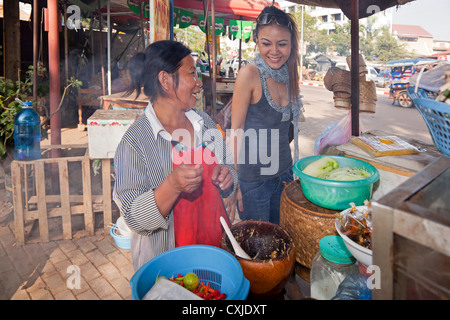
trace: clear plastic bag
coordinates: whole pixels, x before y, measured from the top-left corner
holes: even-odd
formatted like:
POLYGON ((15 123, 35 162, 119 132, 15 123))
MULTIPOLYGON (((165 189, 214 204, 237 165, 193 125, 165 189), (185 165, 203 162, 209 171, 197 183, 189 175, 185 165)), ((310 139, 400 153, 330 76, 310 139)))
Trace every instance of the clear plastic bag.
POLYGON ((340 284, 337 290, 336 295, 330 300, 372 300, 372 293, 370 288, 369 290, 367 283, 368 277, 360 273, 355 273, 347 276, 340 284))
POLYGON ((318 149, 322 142, 325 138, 330 130, 337 125, 337 122, 332 122, 328 124, 327 124, 324 129, 321 135, 316 139, 315 143, 314 154, 317 155, 318 155, 318 149))
MULTIPOLYGON (((326 126, 324 131, 320 137, 319 135, 319 143, 316 142, 317 146, 314 153, 316 155, 321 155, 328 146, 345 144, 349 141, 352 135, 352 130, 351 111, 349 111, 347 115, 338 122, 331 126, 332 127, 326 126)), ((363 131, 361 122, 360 120, 359 127, 361 133, 363 131)))
POLYGON ((203 300, 195 294, 186 289, 182 286, 172 281, 162 278, 156 282, 143 298, 142 300, 203 300))

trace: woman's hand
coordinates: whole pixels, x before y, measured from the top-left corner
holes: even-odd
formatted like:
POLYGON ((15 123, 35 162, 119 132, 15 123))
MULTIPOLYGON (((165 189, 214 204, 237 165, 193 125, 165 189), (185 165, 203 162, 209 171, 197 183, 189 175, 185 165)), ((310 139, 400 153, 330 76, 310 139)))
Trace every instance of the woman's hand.
POLYGON ((203 167, 200 165, 191 165, 181 164, 173 170, 169 176, 154 190, 155 201, 161 214, 166 218, 179 196, 183 192, 190 193, 196 190, 202 182, 202 177, 203 167))
POLYGON ((180 193, 183 192, 190 193, 194 191, 199 187, 202 182, 202 178, 201 176, 203 171, 203 167, 199 164, 195 165, 181 164, 174 169, 170 175, 171 179, 172 187, 180 193))
POLYGON ((212 179, 212 183, 223 191, 227 190, 232 186, 234 181, 233 176, 231 172, 227 166, 219 164, 218 164, 214 167, 211 178, 212 179))
POLYGON ((240 188, 238 187, 234 193, 227 198, 223 199, 227 211, 231 222, 233 223, 235 219, 236 215, 236 211, 237 207, 242 213, 243 209, 242 194, 240 188))

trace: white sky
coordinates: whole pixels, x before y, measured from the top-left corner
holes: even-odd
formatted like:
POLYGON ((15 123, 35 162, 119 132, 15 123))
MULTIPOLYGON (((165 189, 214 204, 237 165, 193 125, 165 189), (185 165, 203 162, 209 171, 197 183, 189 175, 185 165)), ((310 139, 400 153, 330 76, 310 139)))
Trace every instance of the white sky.
POLYGON ((395 24, 418 25, 420 26, 433 35, 434 40, 443 40, 450 41, 450 0, 417 0, 401 6, 396 11, 394 8, 393 23, 395 24))

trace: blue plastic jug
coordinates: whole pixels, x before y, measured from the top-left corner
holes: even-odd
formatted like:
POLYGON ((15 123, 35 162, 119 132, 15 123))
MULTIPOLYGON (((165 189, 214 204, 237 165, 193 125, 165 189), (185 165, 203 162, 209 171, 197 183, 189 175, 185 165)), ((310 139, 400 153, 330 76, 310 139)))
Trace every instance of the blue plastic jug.
POLYGON ((40 159, 41 155, 40 146, 41 135, 40 128, 40 118, 37 112, 32 107, 32 102, 23 102, 22 109, 17 114, 14 121, 14 145, 15 143, 14 156, 14 160, 31 160, 40 159))

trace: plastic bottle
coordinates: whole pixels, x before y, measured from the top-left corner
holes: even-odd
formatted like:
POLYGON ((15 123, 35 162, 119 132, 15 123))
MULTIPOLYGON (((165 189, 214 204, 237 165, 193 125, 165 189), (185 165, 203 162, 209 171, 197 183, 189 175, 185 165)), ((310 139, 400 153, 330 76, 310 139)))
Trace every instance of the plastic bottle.
POLYGON ((346 247, 341 237, 335 235, 331 235, 322 238, 319 242, 319 251, 313 259, 310 275, 311 293, 311 298, 319 300, 331 300, 335 295, 339 285, 347 276, 354 273, 358 273, 358 269, 355 258, 351 254, 346 247))
POLYGON ((347 276, 344 280, 339 286, 335 296, 331 300, 371 300, 372 293, 367 284, 368 276, 358 273, 354 273, 356 274, 351 274, 347 276))
POLYGON ((14 160, 31 160, 40 159, 41 155, 40 146, 41 133, 40 132, 40 118, 37 112, 32 107, 32 102, 23 102, 21 110, 17 114, 14 121, 14 145, 15 143, 14 156, 14 160))

